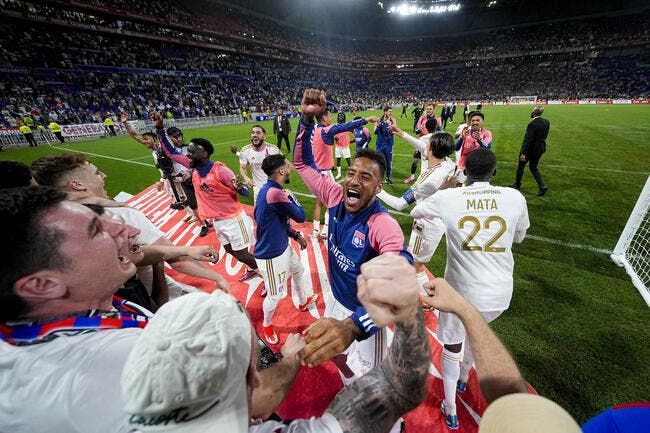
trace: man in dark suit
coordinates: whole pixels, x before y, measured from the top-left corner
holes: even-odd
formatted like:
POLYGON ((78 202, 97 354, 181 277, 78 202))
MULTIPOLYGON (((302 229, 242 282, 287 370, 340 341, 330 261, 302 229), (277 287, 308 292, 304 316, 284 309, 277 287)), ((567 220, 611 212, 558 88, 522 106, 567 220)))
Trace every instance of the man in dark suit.
POLYGON ((550 127, 550 121, 541 117, 544 110, 544 106, 536 106, 531 114, 532 121, 528 124, 523 142, 521 148, 519 158, 519 162, 516 174, 516 182, 509 186, 518 190, 521 185, 521 180, 523 176, 525 165, 529 163, 529 168, 537 183, 539 188, 538 196, 543 196, 546 192, 548 188, 544 185, 541 175, 538 169, 538 163, 546 149, 546 139, 548 135, 550 127))
POLYGON ((286 144, 289 153, 291 149, 289 141, 289 134, 291 131, 291 126, 289 120, 287 116, 283 114, 283 109, 278 107, 277 111, 277 115, 273 122, 274 128, 274 133, 277 137, 277 147, 281 150, 282 145, 281 141, 284 140, 286 144))

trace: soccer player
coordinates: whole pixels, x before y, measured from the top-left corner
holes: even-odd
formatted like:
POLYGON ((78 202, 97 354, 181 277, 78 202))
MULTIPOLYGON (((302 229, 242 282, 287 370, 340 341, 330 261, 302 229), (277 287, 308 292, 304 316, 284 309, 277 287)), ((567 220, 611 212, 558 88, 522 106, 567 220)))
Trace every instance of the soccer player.
POLYGON ((290 226, 290 219, 300 223, 305 222, 305 212, 296 198, 284 186, 289 180, 291 165, 282 154, 267 156, 262 163, 262 168, 268 177, 268 181, 261 189, 255 208, 255 218, 258 223, 256 233, 257 241, 255 245, 254 255, 268 292, 263 304, 263 336, 269 344, 278 344, 278 337, 273 328, 272 319, 278 304, 287 294, 289 277, 293 277, 292 290, 298 294, 299 301, 298 310, 305 312, 318 298, 317 294, 306 295, 303 276, 304 268, 297 254, 288 241, 289 237, 297 241, 302 250, 308 245, 301 233, 290 226))
MULTIPOLYGON (((391 207, 397 210, 403 210, 415 202, 419 203, 437 192, 444 181, 454 174, 457 165, 448 157, 454 150, 454 141, 450 134, 446 133, 428 134, 419 139, 415 138, 395 126, 393 132, 407 141, 426 157, 423 161, 423 170, 413 186, 400 197, 394 196, 383 190, 378 193, 377 197, 391 207)), ((413 255, 418 283, 422 295, 426 295, 422 286, 428 281, 425 264, 430 261, 445 231, 444 224, 440 218, 423 218, 414 220, 408 248, 409 252, 413 255)), ((435 122, 434 118, 428 122, 435 122)))
POLYGON ((464 128, 456 144, 455 149, 458 155, 457 162, 459 170, 463 170, 465 167, 465 161, 468 155, 479 148, 490 149, 492 144, 492 136, 490 131, 482 128, 484 120, 484 114, 479 111, 472 111, 469 115, 469 127, 464 128))
MULTIPOLYGON (((360 149, 367 148, 371 141, 372 141, 372 137, 368 129, 364 126, 361 126, 354 129, 353 134, 354 132, 355 140, 356 151, 357 153, 360 149)), ((354 120, 358 120, 362 118, 355 115, 354 120)))
MULTIPOLYGON (((341 132, 350 131, 363 125, 370 122, 376 122, 378 119, 372 116, 365 119, 361 119, 346 123, 338 124, 332 124, 331 112, 326 109, 315 116, 318 124, 314 131, 313 148, 313 153, 315 166, 322 174, 333 178, 332 170, 334 166, 334 160, 332 148, 334 144, 334 137, 341 132)), ((315 238, 327 239, 328 235, 328 226, 329 216, 327 210, 324 219, 324 225, 322 230, 320 226, 320 215, 322 204, 321 200, 317 200, 313 213, 313 231, 310 237, 315 238)))
POLYGON ((390 252, 402 255, 412 263, 412 258, 406 249, 401 228, 375 197, 382 188, 382 181, 386 165, 382 155, 370 149, 362 149, 356 155, 341 186, 330 177, 321 175, 315 166, 312 150, 312 138, 315 127, 312 119, 325 110, 325 92, 307 88, 302 99, 302 114, 294 147, 294 162, 296 170, 314 195, 328 207, 330 216, 330 230, 328 240, 328 274, 335 302, 326 304, 325 318, 317 320, 304 331, 307 344, 303 361, 309 365, 317 365, 332 357, 344 376, 344 381, 348 382, 364 374, 386 356, 387 344, 385 330, 376 327, 357 297, 357 279, 361 265, 376 256, 390 252), (344 356, 334 356, 344 352, 344 356))
POLYGON ((389 106, 385 106, 383 111, 384 113, 382 117, 376 125, 374 132, 377 136, 376 146, 377 152, 383 155, 386 160, 386 177, 385 182, 389 185, 394 185, 391 179, 392 169, 392 158, 394 139, 391 126, 396 125, 396 121, 392 117, 392 108, 389 106))
MULTIPOLYGON (((447 256, 445 279, 461 293, 483 316, 490 323, 509 307, 513 289, 513 273, 514 263, 511 244, 522 242, 530 224, 525 197, 515 189, 491 185, 490 181, 496 171, 496 156, 489 150, 481 148, 467 155, 465 170, 468 187, 443 189, 417 205, 410 214, 414 219, 427 218, 441 218, 446 228, 447 256)), ((440 312, 437 337, 444 345, 442 356, 442 368, 445 399, 441 406, 448 427, 452 429, 459 428, 456 412, 456 391, 464 392, 474 358, 471 348, 465 343, 465 331, 457 316, 440 312), (463 345, 464 349, 462 367, 459 361, 463 345)))
MULTIPOLYGON (((428 103, 426 106, 426 113, 418 119, 415 129, 416 134, 421 137, 425 136, 425 135, 434 133, 439 131, 440 129, 439 119, 435 116, 434 109, 435 107, 433 103, 428 103), (430 122, 431 119, 435 122, 430 122)), ((418 164, 422 159, 423 163, 425 159, 419 150, 414 150, 413 159, 411 166, 410 176, 404 180, 404 184, 408 184, 414 180, 418 164)), ((426 170, 423 164, 421 171, 426 170)))
MULTIPOLYGON (((201 227, 199 236, 206 237, 211 227, 210 221, 202 221, 199 217, 194 189, 190 181, 184 179, 189 176, 187 168, 172 160, 167 168, 161 166, 164 156, 162 148, 160 148, 158 137, 155 133, 146 132, 141 135, 137 134, 133 128, 128 122, 128 114, 121 112, 120 119, 129 136, 134 140, 143 145, 152 152, 154 163, 161 173, 161 178, 157 185, 157 190, 160 191, 164 188, 166 192, 170 195, 175 202, 182 202, 186 203, 185 210, 187 215, 182 221, 188 223, 199 222, 201 227)), ((169 138, 176 147, 181 147, 183 143, 183 135, 181 130, 175 127, 171 127, 166 131, 169 138)))
MULTIPOLYGON (((335 136, 335 154, 336 160, 337 174, 335 178, 338 179, 341 177, 341 159, 345 158, 347 163, 348 169, 350 165, 350 131, 345 131, 340 133, 335 136)), ((344 112, 339 112, 337 116, 337 123, 340 124, 346 123, 346 116, 344 112)))
POLYGON ((267 180, 267 176, 261 168, 262 162, 267 156, 281 153, 278 147, 270 143, 266 142, 266 132, 264 127, 260 125, 254 125, 251 129, 251 144, 244 146, 239 152, 235 146, 231 146, 231 152, 238 156, 240 162, 239 171, 245 184, 249 187, 253 189, 254 203, 256 203, 258 193, 267 180), (248 177, 246 166, 250 166, 252 178, 248 177))
MULTIPOLYGON (((199 211, 204 218, 211 219, 218 238, 226 251, 248 267, 238 281, 244 281, 258 274, 258 267, 254 257, 247 249, 254 241, 252 220, 245 212, 238 198, 238 194, 244 196, 249 196, 250 192, 246 186, 229 168, 219 161, 211 161, 210 157, 215 149, 208 140, 200 138, 193 139, 187 147, 188 155, 184 155, 170 143, 162 128, 162 116, 158 113, 153 113, 152 118, 164 151, 168 156, 186 167, 193 169, 191 175, 193 184, 195 188, 199 211)), ((263 287, 260 295, 265 296, 267 290, 263 287)))

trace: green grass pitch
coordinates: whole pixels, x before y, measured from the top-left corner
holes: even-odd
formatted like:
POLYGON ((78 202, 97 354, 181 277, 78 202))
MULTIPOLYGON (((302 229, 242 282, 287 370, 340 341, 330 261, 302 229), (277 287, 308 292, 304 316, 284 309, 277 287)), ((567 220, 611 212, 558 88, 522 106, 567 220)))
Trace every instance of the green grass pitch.
MULTIPOLYGON (((646 179, 650 173, 650 105, 599 105, 595 106, 548 106, 545 115, 551 122, 548 149, 539 167, 549 190, 545 197, 536 197, 537 187, 527 168, 521 192, 527 197, 531 224, 527 239, 515 248, 515 290, 511 308, 493 323, 493 327, 513 354, 525 377, 540 393, 558 402, 582 422, 610 405, 650 399, 650 311, 624 271, 611 262, 607 253, 613 249, 646 179)), ((28 164, 40 156, 65 151, 84 152, 107 176, 107 189, 111 195, 124 191, 135 194, 160 179, 148 151, 130 138, 123 136, 51 147, 11 149, 0 153, 0 159, 23 161, 28 164)), ((484 126, 493 132, 493 149, 499 161, 494 184, 507 185, 513 182, 519 148, 529 117, 531 106, 487 107, 483 110, 486 117, 484 126)), ((216 144, 213 159, 218 159, 237 172, 238 160, 229 150, 230 143, 240 147, 248 143, 250 127, 255 123, 185 131, 185 138, 204 137, 216 144)), ((393 166, 395 187, 385 187, 390 193, 401 195, 408 187, 400 182, 408 176, 413 148, 396 136, 393 166)), ((443 241, 429 265, 430 270, 437 276, 444 275, 445 249, 443 241)), ((289 188, 300 193, 309 193, 295 172, 289 188)), ((395 214, 408 239, 410 232, 410 218, 395 214)), ((398 119, 399 126, 408 132, 412 131, 413 119, 398 119)), ((313 199, 300 197, 309 218, 313 207, 313 199)), ((454 124, 447 126, 452 134, 463 116, 459 113, 454 124)), ((263 122, 268 131, 272 131, 271 121, 263 122)), ((275 137, 269 133, 267 141, 275 143, 275 137)), ((395 107, 395 114, 398 118, 401 109, 395 107)))

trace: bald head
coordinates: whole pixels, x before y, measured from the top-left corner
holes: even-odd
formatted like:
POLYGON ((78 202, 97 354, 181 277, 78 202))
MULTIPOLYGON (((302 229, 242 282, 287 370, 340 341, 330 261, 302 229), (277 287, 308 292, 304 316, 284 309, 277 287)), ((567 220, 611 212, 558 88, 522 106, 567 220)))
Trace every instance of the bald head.
POLYGON ((542 115, 544 111, 544 107, 542 106, 536 106, 532 112, 531 114, 531 118, 534 117, 538 117, 542 115))

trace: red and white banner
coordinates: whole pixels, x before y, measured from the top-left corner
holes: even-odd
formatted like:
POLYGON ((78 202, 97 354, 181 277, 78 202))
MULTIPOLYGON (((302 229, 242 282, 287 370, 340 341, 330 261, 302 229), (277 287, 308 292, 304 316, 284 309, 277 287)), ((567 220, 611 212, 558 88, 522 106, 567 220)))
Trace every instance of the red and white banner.
MULTIPOLYGON (((257 277, 239 283, 238 278, 244 271, 243 265, 225 252, 212 229, 206 237, 198 237, 200 229, 197 223, 187 224, 181 220, 187 213, 170 209, 171 198, 153 186, 127 201, 129 205, 144 212, 159 229, 176 245, 211 245, 220 252, 219 263, 205 265, 226 277, 231 285, 232 294, 245 306, 258 333, 262 333, 263 309, 259 290, 262 284, 261 278, 257 277)), ((295 241, 291 241, 305 268, 305 287, 320 295, 316 305, 307 312, 299 312, 296 307, 297 301, 290 290, 289 295, 280 302, 273 321, 280 343, 284 342, 289 333, 299 333, 324 314, 326 302, 331 302, 332 296, 327 273, 327 245, 321 240, 307 238, 307 249, 300 251, 295 241)), ((337 368, 330 360, 314 368, 302 366, 291 392, 276 412, 285 419, 306 418, 321 415, 342 386, 337 368)), ((424 316, 431 348, 431 361, 427 383, 428 394, 424 403, 404 416, 407 426, 406 431, 413 433, 449 433, 438 405, 444 396, 441 372, 441 357, 442 347, 435 337, 437 322, 437 313, 427 311, 424 316)), ((487 405, 479 389, 476 374, 472 369, 466 392, 458 395, 458 415, 460 423, 459 433, 476 433, 481 416, 487 405)), ((174 279, 209 292, 215 291, 214 283, 165 269, 174 279)), ((307 234, 313 229, 310 221, 302 224, 294 224, 295 228, 307 234)), ((252 218, 254 209, 250 206, 243 206, 252 218)), ((279 352, 280 344, 271 348, 279 352)))

